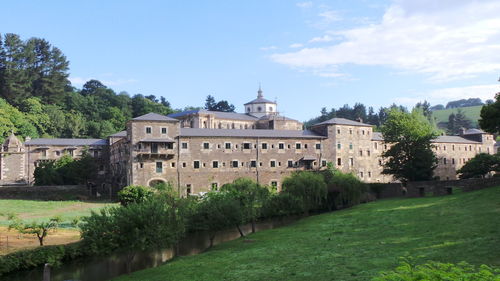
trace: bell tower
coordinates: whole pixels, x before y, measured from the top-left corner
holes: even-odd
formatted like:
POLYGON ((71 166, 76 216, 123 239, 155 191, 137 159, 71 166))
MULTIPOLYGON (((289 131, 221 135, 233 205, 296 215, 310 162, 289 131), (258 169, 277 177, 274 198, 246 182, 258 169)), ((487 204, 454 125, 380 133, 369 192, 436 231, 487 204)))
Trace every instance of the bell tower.
POLYGON ((257 98, 245 104, 244 105, 246 114, 254 116, 260 118, 267 115, 276 115, 277 113, 277 106, 276 102, 271 101, 264 98, 263 96, 263 92, 260 85, 259 84, 259 88, 257 92, 257 98))

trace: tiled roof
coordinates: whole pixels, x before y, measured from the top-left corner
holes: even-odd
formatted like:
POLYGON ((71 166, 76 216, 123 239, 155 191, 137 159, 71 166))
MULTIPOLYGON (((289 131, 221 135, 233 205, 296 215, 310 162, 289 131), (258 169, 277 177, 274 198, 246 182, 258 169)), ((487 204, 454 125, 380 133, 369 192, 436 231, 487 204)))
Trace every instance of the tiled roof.
POLYGON ((470 135, 481 134, 485 134, 485 132, 479 129, 469 129, 465 131, 464 134, 465 135, 470 135))
POLYGON ((258 118, 250 115, 240 113, 230 112, 209 111, 204 109, 200 109, 196 110, 193 110, 175 113, 168 115, 168 117, 175 118, 177 118, 192 114, 211 114, 215 115, 215 117, 220 119, 237 120, 250 121, 254 121, 258 120, 258 118))
POLYGON ((24 143, 27 145, 47 145, 70 146, 99 146, 108 145, 108 144, 107 140, 101 139, 76 139, 54 138, 39 138, 37 139, 33 139, 24 143))
POLYGON ((183 137, 249 137, 272 138, 327 138, 324 136, 318 135, 311 131, 305 130, 278 130, 250 129, 246 130, 228 129, 209 129, 187 128, 180 128, 180 136, 183 137))
POLYGON ((279 115, 264 115, 266 116, 262 116, 259 120, 281 120, 294 121, 298 122, 297 120, 289 118, 285 116, 279 115))
MULTIPOLYGON (((478 144, 479 142, 469 140, 460 136, 439 136, 432 140, 433 143, 454 143, 473 144, 478 144)), ((374 132, 372 136, 372 140, 377 141, 384 141, 382 133, 378 132, 374 132)))
POLYGON ((313 126, 328 124, 346 125, 355 126, 367 126, 371 127, 372 125, 359 122, 343 118, 333 118, 314 125, 313 126))
POLYGON ((127 136, 127 132, 125 131, 121 131, 119 132, 111 135, 108 137, 125 137, 127 136))
POLYGON ((154 113, 147 113, 147 114, 136 117, 131 120, 142 121, 163 121, 178 122, 178 120, 173 118, 168 117, 160 114, 154 113))
POLYGON ((473 144, 477 144, 481 142, 474 141, 464 138, 460 136, 439 136, 433 140, 432 141, 432 142, 437 143, 456 143, 473 144))
POLYGON ((264 98, 257 98, 249 102, 244 104, 245 105, 249 104, 266 103, 271 103, 276 104, 275 102, 268 100, 264 98))
POLYGON ((375 141, 383 141, 383 137, 382 133, 378 132, 373 132, 372 136, 372 140, 375 141))

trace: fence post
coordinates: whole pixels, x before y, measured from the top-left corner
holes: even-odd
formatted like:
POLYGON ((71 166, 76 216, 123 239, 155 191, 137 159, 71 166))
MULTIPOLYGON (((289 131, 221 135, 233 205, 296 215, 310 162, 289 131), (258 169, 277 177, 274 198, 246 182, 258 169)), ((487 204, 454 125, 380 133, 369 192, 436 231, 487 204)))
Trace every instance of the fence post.
POLYGON ((47 263, 46 262, 44 266, 43 277, 43 281, 50 281, 50 265, 47 263))

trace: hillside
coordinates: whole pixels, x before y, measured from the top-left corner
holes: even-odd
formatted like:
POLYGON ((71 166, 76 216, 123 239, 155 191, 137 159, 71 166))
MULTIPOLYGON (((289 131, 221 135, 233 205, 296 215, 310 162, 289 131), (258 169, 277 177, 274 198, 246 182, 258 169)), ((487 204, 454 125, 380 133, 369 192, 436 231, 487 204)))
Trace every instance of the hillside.
POLYGON ((498 225, 500 214, 500 186, 474 192, 454 194, 450 196, 386 200, 360 205, 350 209, 310 217, 299 221, 287 227, 259 232, 248 237, 221 244, 206 252, 195 256, 181 257, 160 267, 136 272, 130 275, 120 277, 115 280, 316 280, 369 280, 381 271, 393 269, 398 263, 401 256, 411 256, 416 258, 415 263, 422 263, 429 260, 454 263, 464 261, 477 265, 482 264, 500 266, 500 229, 498 225))
POLYGON ((471 120, 474 127, 478 127, 478 121, 480 118, 480 113, 482 106, 470 106, 472 107, 455 108, 449 109, 437 110, 433 111, 433 115, 436 119, 437 123, 444 122, 448 122, 448 118, 451 113, 456 113, 459 109, 462 110, 465 115, 471 120))

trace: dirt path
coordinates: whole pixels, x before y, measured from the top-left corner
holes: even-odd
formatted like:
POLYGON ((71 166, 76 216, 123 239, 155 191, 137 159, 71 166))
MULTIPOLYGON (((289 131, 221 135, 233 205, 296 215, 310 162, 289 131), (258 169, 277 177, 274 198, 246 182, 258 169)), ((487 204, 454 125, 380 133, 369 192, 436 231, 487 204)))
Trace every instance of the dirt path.
MULTIPOLYGON (((0 226, 0 255, 4 255, 13 252, 23 249, 27 249, 39 247, 39 243, 37 237, 34 235, 19 234, 18 232, 14 230, 8 231, 7 227, 0 226)), ((65 244, 73 242, 80 240, 80 234, 78 230, 74 229, 59 229, 55 232, 51 232, 44 240, 44 245, 58 245, 65 244)))

